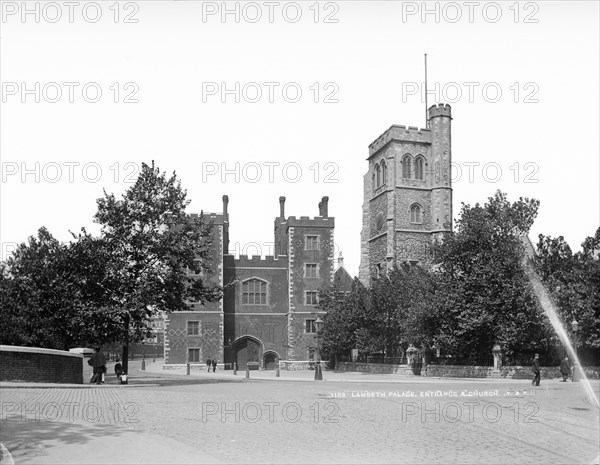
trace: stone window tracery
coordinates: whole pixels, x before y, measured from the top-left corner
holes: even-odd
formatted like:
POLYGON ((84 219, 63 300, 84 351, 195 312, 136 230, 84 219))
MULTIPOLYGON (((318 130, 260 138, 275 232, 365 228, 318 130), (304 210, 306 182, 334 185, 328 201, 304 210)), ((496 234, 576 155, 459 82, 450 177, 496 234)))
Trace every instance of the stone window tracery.
POLYGON ((411 177, 411 156, 407 154, 403 157, 402 162, 402 177, 408 179, 412 178, 411 177))
POLYGON ((267 305, 267 282, 256 278, 252 278, 242 282, 242 304, 253 305, 267 305))
POLYGON ((415 178, 419 180, 423 180, 424 178, 424 161, 422 156, 416 157, 414 169, 415 174, 415 178))
POLYGON ((418 204, 413 204, 410 208, 410 222, 414 224, 421 224, 422 222, 423 212, 421 206, 418 204))

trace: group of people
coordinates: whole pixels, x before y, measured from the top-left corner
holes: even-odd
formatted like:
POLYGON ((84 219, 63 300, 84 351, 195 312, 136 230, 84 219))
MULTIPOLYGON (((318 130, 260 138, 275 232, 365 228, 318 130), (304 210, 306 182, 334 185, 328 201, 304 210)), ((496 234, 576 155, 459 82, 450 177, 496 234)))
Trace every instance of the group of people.
MULTIPOLYGON (((93 369, 93 373, 89 383, 101 384, 105 382, 105 375, 107 371, 106 366, 106 359, 103 353, 101 352, 98 346, 88 361, 88 363, 93 369)), ((119 359, 117 356, 114 369, 117 380, 122 384, 126 384, 126 374, 125 374, 119 359)))
MULTIPOLYGON (((532 370, 534 377, 531 384, 536 386, 540 386, 541 373, 540 369, 539 354, 535 354, 532 364, 532 370)), ((565 383, 571 374, 571 365, 567 356, 561 360, 560 367, 560 371, 563 379, 561 380, 565 383)))
POLYGON ((217 365, 217 361, 214 359, 210 359, 210 358, 206 360, 207 370, 209 373, 210 371, 211 365, 212 367, 212 371, 215 372, 216 370, 217 365))

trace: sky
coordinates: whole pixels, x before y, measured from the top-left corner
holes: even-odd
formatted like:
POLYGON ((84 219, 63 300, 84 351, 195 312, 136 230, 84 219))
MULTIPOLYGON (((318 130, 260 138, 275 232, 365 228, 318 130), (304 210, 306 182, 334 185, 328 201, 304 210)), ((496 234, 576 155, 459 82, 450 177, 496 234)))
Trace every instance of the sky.
POLYGON ((542 204, 529 236, 535 240, 539 234, 564 237, 574 250, 599 227, 599 8, 597 2, 386 2, 382 1, 294 2, 207 2, 195 1, 77 2, 1 2, 0 36, 0 158, 1 162, 0 235, 3 259, 43 225, 63 242, 82 227, 97 234, 100 227, 92 222, 97 200, 105 190, 119 195, 132 186, 143 162, 154 162, 163 172, 176 172, 191 201, 188 211, 222 212, 222 194, 229 195, 230 250, 234 253, 272 255, 273 221, 279 213, 279 196, 286 196, 286 216, 318 216, 318 202, 329 195, 329 215, 335 217, 336 252, 343 252, 345 268, 353 275, 358 275, 364 175, 367 171, 368 145, 393 124, 425 127, 424 54, 428 55, 428 103, 449 103, 452 107, 453 212, 456 220, 461 204, 483 203, 500 188, 512 202, 522 196, 539 199, 542 204))

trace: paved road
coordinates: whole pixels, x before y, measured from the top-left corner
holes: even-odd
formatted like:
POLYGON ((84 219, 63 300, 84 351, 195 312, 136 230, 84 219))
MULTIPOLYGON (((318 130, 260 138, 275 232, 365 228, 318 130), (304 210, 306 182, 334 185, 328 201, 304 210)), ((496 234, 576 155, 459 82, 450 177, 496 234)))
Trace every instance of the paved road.
POLYGON ((331 380, 326 382, 249 380, 227 383, 224 376, 212 378, 171 376, 157 373, 137 374, 139 385, 41 389, 4 387, 0 390, 2 406, 1 441, 11 453, 16 463, 417 463, 515 463, 593 463, 597 460, 599 444, 599 410, 588 402, 582 384, 547 381, 534 391, 527 381, 461 380, 420 379, 347 382, 331 380))

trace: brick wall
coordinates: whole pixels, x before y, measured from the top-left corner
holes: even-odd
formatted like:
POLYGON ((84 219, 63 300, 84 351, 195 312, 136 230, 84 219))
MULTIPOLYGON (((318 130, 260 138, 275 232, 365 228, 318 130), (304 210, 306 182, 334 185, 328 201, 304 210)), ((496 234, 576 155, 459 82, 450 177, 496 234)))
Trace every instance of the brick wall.
MULTIPOLYGON (((208 358, 215 358, 219 363, 223 362, 224 353, 223 342, 224 335, 223 306, 223 299, 217 302, 208 302, 204 304, 194 303, 190 305, 190 311, 173 312, 165 316, 164 345, 165 364, 183 364, 188 362, 188 349, 198 349, 200 362, 204 361, 208 358), (188 322, 198 322, 198 334, 188 334, 188 322)), ((212 236, 212 244, 210 252, 210 271, 203 271, 197 278, 202 280, 209 286, 214 284, 224 286, 223 242, 228 239, 228 215, 206 214, 207 219, 213 223, 212 236)))
POLYGON ((12 381, 54 383, 65 383, 82 384, 83 378, 83 355, 56 350, 28 347, 0 346, 0 381, 12 381))
POLYGON ((199 349, 200 362, 204 361, 208 358, 216 358, 219 363, 223 363, 223 351, 222 347, 223 336, 221 318, 221 313, 210 313, 189 311, 191 312, 174 312, 168 315, 167 320, 168 321, 166 338, 169 344, 165 349, 165 363, 170 364, 180 364, 188 362, 188 349, 199 349), (187 335, 188 326, 188 322, 198 321, 198 334, 187 335))
POLYGON ((286 356, 287 360, 307 360, 309 355, 309 347, 316 347, 314 334, 305 332, 305 319, 316 319, 320 310, 314 305, 306 303, 306 291, 317 291, 322 287, 333 282, 334 240, 334 219, 330 217, 317 217, 313 219, 306 217, 296 218, 291 216, 288 221, 291 226, 289 234, 289 296, 290 300, 288 322, 288 346, 286 356), (319 236, 319 250, 306 250, 306 236, 319 236), (305 272, 305 266, 309 263, 317 265, 317 277, 306 277, 305 272))

